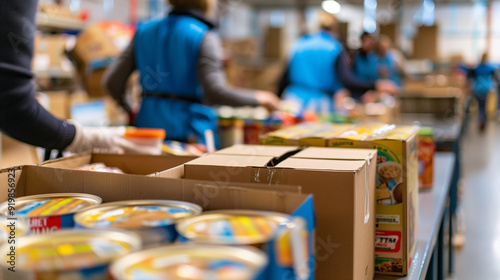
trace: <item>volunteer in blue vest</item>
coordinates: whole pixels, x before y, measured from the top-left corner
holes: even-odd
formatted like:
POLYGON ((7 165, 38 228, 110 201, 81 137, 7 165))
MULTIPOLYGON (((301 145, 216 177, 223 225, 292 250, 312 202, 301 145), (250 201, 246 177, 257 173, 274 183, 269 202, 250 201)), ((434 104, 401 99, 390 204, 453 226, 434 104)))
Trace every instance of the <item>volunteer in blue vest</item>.
POLYGON ((0 131, 11 137, 23 142, 50 150, 66 151, 76 153, 97 150, 110 152, 149 153, 150 149, 139 146, 123 138, 123 128, 86 128, 73 121, 67 121, 56 118, 42 107, 35 98, 35 87, 33 81, 34 75, 31 68, 34 47, 35 29, 35 19, 38 1, 34 0, 13 1, 5 0, 0 0, 0 131))
POLYGON ((379 38, 377 50, 376 54, 377 56, 376 67, 377 65, 377 74, 378 78, 387 79, 393 81, 396 85, 401 86, 401 80, 399 74, 398 66, 396 60, 395 54, 392 49, 392 43, 388 36, 381 35, 379 38))
POLYGON ((374 82, 379 79, 377 67, 377 55, 375 52, 376 44, 376 40, 371 33, 365 32, 360 36, 361 47, 353 57, 353 71, 356 76, 360 79, 367 82, 374 82))
POLYGON ((486 53, 482 55, 480 63, 477 67, 469 72, 469 77, 471 81, 472 91, 474 95, 478 102, 479 112, 479 127, 482 133, 485 129, 487 120, 486 105, 487 98, 488 96, 494 88, 494 80, 498 83, 498 79, 495 73, 496 69, 494 66, 487 64, 488 56, 486 53))
POLYGON ((278 109, 280 100, 276 95, 270 92, 231 88, 227 86, 222 64, 222 50, 221 43, 213 23, 209 20, 214 14, 217 0, 168 0, 174 9, 163 19, 140 25, 132 42, 121 56, 110 68, 104 78, 104 83, 109 92, 125 111, 133 113, 131 106, 126 100, 125 84, 132 72, 137 69, 140 74, 140 84, 142 88, 142 103, 135 122, 136 127, 162 128, 166 130, 167 139, 185 142, 206 144, 209 137, 217 132, 217 118, 213 109, 206 105, 253 106, 261 105, 271 110, 278 109))
MULTIPOLYGON (((338 20, 334 15, 321 11, 319 15, 319 32, 299 38, 292 48, 289 62, 280 84, 280 91, 283 95, 284 100, 297 104, 304 110, 313 111, 319 113, 329 113, 334 111, 334 105, 333 96, 337 93, 345 92, 344 88, 354 92, 366 92, 370 90, 376 90, 391 93, 397 93, 398 89, 392 82, 379 80, 369 81, 363 81, 355 77, 350 69, 348 55, 337 39, 338 27, 338 20)), ((361 95, 352 97, 359 100, 361 95)))

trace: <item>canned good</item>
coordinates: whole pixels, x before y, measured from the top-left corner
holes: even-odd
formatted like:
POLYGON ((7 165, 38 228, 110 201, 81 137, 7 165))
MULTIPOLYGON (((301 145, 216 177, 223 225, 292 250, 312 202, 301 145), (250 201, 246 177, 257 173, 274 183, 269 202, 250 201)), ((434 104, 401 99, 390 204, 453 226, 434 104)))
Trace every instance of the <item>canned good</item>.
POLYGON ((0 253, 7 258, 6 261, 1 262, 3 280, 30 280, 34 279, 41 280, 103 280, 108 279, 108 267, 111 262, 120 257, 140 249, 141 245, 140 237, 130 232, 112 230, 86 230, 82 231, 64 230, 49 235, 27 236, 19 238, 15 247, 9 244, 3 244, 0 248, 0 253))
POLYGON ((234 247, 211 245, 176 245, 148 250, 131 254, 120 259, 113 263, 110 268, 110 274, 114 280, 147 280, 163 279, 194 280, 210 279, 223 280, 247 280, 264 279, 261 275, 268 262, 268 260, 264 253, 251 247, 234 247))
POLYGON ((75 215, 74 219, 78 227, 89 228, 115 228, 131 230, 141 236, 145 247, 154 246, 159 244, 172 243, 177 237, 177 232, 174 225, 180 220, 200 214, 202 210, 200 206, 190 203, 177 201, 157 200, 140 200, 134 201, 107 203, 89 208, 75 215))
POLYGON ((177 230, 183 238, 199 243, 234 245, 257 245, 265 243, 271 240, 280 226, 285 226, 291 221, 291 216, 279 213, 244 210, 223 210, 221 211, 214 211, 206 212, 198 216, 187 219, 177 224, 177 230))
POLYGON ((96 196, 88 194, 68 193, 60 193, 56 194, 48 194, 28 196, 18 198, 14 202, 5 202, 0 205, 0 214, 8 218, 15 217, 20 221, 25 223, 28 227, 29 234, 41 234, 74 227, 73 217, 75 213, 88 207, 100 204, 103 200, 96 196))
POLYGON ((23 236, 27 235, 28 231, 27 225, 23 222, 18 220, 13 219, 9 219, 0 216, 0 245, 6 243, 13 244, 17 238, 23 236))

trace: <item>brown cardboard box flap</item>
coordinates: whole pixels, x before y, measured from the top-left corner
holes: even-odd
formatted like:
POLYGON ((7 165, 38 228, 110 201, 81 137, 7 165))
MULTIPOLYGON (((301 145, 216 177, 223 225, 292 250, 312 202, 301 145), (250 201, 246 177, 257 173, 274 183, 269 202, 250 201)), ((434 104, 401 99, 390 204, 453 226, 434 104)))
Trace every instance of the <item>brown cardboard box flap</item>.
POLYGON ((132 155, 106 154, 92 153, 87 153, 85 154, 80 154, 65 158, 48 161, 41 164, 41 166, 62 169, 75 169, 91 163, 103 163, 109 167, 117 167, 127 174, 147 175, 167 170, 198 158, 193 156, 176 156, 132 155))
POLYGON ((326 159, 337 160, 364 160, 371 159, 377 155, 377 150, 363 149, 358 149, 338 148, 334 149, 330 148, 310 147, 292 156, 292 158, 326 159))
POLYGON ((252 145, 235 145, 215 152, 215 154, 222 155, 235 155, 258 156, 269 156, 278 158, 288 153, 295 151, 299 149, 299 147, 289 146, 274 146, 252 145))
POLYGON ((346 171, 350 172, 359 170, 364 166, 365 162, 363 161, 350 161, 334 160, 312 159, 305 159, 291 158, 282 162, 277 165, 278 168, 287 168, 311 170, 336 171, 346 171))
POLYGON ((268 165, 273 159, 273 157, 265 156, 249 156, 227 155, 212 155, 204 156, 189 162, 185 165, 213 166, 217 166, 240 167, 264 167, 268 165))

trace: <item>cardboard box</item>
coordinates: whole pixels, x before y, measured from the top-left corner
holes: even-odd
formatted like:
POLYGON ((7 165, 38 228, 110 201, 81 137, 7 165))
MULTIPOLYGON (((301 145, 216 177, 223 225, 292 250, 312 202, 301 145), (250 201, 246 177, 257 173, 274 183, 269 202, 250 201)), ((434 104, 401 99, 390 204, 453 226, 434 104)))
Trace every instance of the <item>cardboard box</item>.
POLYGON ((71 170, 92 163, 103 163, 109 167, 117 167, 127 174, 143 175, 147 175, 166 170, 183 164, 197 158, 193 156, 164 156, 142 155, 126 155, 110 154, 86 153, 64 158, 43 162, 40 166, 52 168, 71 170))
POLYGON ((416 247, 418 196, 417 127, 373 126, 369 127, 359 126, 354 129, 345 133, 337 138, 329 140, 329 147, 366 148, 378 150, 377 165, 377 193, 376 221, 377 226, 375 252, 375 265, 376 273, 401 276, 407 275, 416 247), (373 137, 374 132, 379 134, 373 137))
POLYGON ((115 46, 112 40, 98 24, 92 24, 82 31, 77 38, 74 50, 72 52, 75 57, 79 63, 82 63, 84 67, 88 65, 97 60, 106 59, 112 57, 117 57, 120 53, 119 49, 115 46))
POLYGON ((256 156, 272 157, 278 161, 282 158, 286 157, 299 151, 299 148, 295 146, 274 146, 252 145, 236 145, 220 150, 214 153, 218 155, 233 155, 256 156))
MULTIPOLYGON (((270 186, 265 189, 258 185, 250 186, 246 184, 219 184, 212 182, 178 179, 180 178, 161 178, 144 176, 82 171, 51 168, 44 166, 25 166, 0 171, 0 201, 5 202, 8 197, 8 178, 15 177, 16 184, 15 191, 17 197, 29 195, 52 193, 85 193, 97 195, 102 198, 104 202, 147 199, 160 199, 186 201, 200 205, 204 211, 232 209, 256 210, 278 212, 292 215, 292 217, 299 217, 307 221, 307 234, 311 243, 314 238, 314 217, 312 196, 295 192, 282 191, 282 187, 274 188, 270 186)), ((279 245, 271 242, 272 255, 290 251, 279 251, 279 245)), ((289 279, 289 274, 276 277, 267 277, 264 279, 289 279)))
POLYGON ((74 68, 72 64, 65 54, 68 37, 67 35, 44 35, 36 34, 35 39, 35 51, 32 63, 32 68, 38 77, 67 78, 74 76, 74 68))
POLYGON ((353 154, 351 150, 343 150, 323 148, 316 150, 305 150, 281 162, 275 167, 270 167, 273 157, 232 155, 209 155, 184 164, 184 177, 191 179, 209 180, 229 183, 238 182, 264 183, 266 187, 277 184, 292 184, 302 186, 303 192, 314 194, 317 225, 317 236, 315 245, 316 253, 315 263, 317 279, 341 279, 372 280, 374 271, 374 257, 373 253, 375 222, 374 211, 376 151, 372 150, 361 150, 353 154))
POLYGON ((300 144, 299 140, 309 135, 316 133, 325 129, 325 127, 329 127, 329 124, 317 123, 302 123, 295 126, 288 127, 277 131, 271 132, 261 136, 260 143, 264 145, 274 145, 295 146, 299 146, 300 144))

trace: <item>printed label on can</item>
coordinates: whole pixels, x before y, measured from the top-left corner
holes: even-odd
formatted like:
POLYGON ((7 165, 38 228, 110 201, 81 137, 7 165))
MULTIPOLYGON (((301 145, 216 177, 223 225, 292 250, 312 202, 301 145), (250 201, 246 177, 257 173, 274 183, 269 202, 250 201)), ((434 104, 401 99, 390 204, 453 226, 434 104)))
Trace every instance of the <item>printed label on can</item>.
POLYGON ((53 232, 61 229, 62 227, 61 217, 59 216, 55 216, 57 217, 35 217, 29 218, 29 227, 31 234, 43 234, 53 232))
POLYGON ((377 252, 388 252, 395 253, 400 251, 401 245, 401 232, 399 231, 376 231, 375 250, 377 252))

